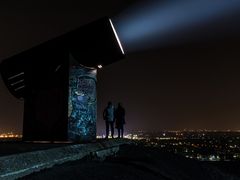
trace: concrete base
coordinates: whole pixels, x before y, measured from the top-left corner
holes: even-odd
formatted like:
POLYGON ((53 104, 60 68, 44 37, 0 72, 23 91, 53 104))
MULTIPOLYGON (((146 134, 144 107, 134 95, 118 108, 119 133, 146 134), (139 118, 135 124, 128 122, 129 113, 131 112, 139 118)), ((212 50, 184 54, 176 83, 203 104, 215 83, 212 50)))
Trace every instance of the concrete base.
POLYGON ((109 140, 86 144, 78 144, 55 148, 44 150, 29 152, 0 157, 0 179, 14 179, 19 178, 37 171, 47 168, 49 168, 57 164, 61 164, 67 162, 81 159, 86 156, 92 156, 100 159, 104 159, 107 156, 113 155, 118 152, 120 145, 127 144, 131 143, 127 140, 121 139, 115 139, 113 140, 109 140))

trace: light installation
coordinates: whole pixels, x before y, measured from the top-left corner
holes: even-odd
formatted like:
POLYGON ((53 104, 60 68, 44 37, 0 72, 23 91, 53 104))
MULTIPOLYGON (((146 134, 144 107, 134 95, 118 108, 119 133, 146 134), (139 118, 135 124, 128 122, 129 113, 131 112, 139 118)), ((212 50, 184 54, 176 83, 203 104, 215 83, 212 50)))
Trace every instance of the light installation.
POLYGON ((66 141, 82 142, 94 140, 96 137, 97 102, 96 93, 96 84, 97 68, 101 68, 117 61, 124 57, 124 52, 110 18, 103 18, 74 30, 54 39, 50 40, 28 50, 7 59, 2 62, 0 66, 1 75, 10 93, 17 98, 24 100, 23 137, 24 141, 66 141))

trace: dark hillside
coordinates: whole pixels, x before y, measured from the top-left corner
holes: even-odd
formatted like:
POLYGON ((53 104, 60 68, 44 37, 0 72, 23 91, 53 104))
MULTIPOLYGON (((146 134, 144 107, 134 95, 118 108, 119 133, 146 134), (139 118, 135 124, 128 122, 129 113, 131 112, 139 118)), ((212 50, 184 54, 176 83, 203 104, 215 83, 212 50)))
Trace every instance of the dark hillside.
POLYGON ((235 175, 231 174, 228 172, 224 172, 219 169, 213 164, 205 163, 184 158, 184 157, 168 153, 163 153, 157 149, 140 146, 130 145, 121 146, 119 153, 114 157, 109 157, 104 161, 93 160, 92 158, 88 158, 78 161, 66 163, 62 165, 56 166, 50 169, 41 171, 22 178, 23 179, 67 179, 65 180, 75 179, 88 180, 86 179, 120 180, 133 180, 137 179, 160 180, 226 180, 235 180, 240 179, 235 175))

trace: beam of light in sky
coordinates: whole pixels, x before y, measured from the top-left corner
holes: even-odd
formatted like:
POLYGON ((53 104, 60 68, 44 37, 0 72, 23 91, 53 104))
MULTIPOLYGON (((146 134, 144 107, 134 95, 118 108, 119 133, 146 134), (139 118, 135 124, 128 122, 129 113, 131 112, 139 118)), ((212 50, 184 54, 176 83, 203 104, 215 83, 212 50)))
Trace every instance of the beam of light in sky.
POLYGON ((216 19, 221 21, 222 18, 229 15, 240 11, 240 0, 170 0, 166 1, 146 1, 130 8, 124 11, 113 19, 114 24, 118 32, 119 37, 124 45, 125 49, 129 52, 148 48, 157 44, 161 43, 162 47, 166 43, 172 40, 173 41, 178 40, 182 38, 177 35, 181 32, 197 29, 203 25, 210 23, 214 23, 216 19))

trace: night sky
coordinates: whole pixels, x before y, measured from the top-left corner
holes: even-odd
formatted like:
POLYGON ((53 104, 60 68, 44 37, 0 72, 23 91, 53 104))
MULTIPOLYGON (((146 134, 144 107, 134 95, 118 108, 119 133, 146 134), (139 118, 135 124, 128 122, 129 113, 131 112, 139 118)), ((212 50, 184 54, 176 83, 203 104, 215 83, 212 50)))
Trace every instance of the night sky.
MULTIPOLYGON (((102 131, 104 127, 102 116, 102 112, 109 99, 115 104, 121 101, 126 110, 126 127, 128 131, 135 130, 174 130, 187 128, 192 129, 240 129, 240 51, 240 14, 232 14, 213 23, 198 27, 194 31, 188 30, 172 36, 171 43, 162 43, 160 38, 158 45, 149 46, 145 49, 131 51, 126 48, 127 54, 125 59, 102 69, 98 73, 98 132, 102 131)), ((0 61, 15 54, 73 29, 98 18, 105 16, 117 17, 113 19, 118 24, 118 14, 134 4, 134 1, 92 1, 82 2, 75 0, 66 0, 60 2, 56 0, 47 1, 33 0, 10 1, 0 2, 0 21, 1 25, 0 38, 0 61)), ((7 90, 0 78, 0 133, 8 131, 22 132, 23 102, 14 98, 7 90)), ((125 42, 125 48, 129 46, 125 42)))

